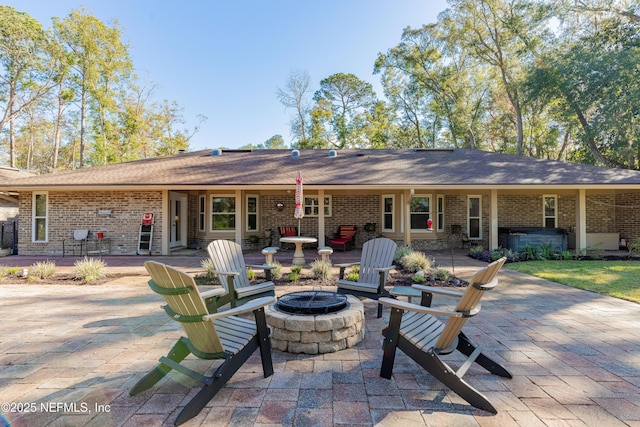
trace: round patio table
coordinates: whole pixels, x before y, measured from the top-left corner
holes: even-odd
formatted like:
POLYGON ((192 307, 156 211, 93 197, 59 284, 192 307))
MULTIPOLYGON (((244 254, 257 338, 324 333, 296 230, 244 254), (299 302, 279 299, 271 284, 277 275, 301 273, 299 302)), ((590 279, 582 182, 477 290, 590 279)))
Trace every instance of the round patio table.
POLYGON ((302 246, 305 243, 316 243, 317 239, 313 237, 297 236, 289 236, 285 237, 281 237, 279 242, 290 243, 295 244, 295 250, 292 263, 294 265, 305 265, 306 263, 302 246))

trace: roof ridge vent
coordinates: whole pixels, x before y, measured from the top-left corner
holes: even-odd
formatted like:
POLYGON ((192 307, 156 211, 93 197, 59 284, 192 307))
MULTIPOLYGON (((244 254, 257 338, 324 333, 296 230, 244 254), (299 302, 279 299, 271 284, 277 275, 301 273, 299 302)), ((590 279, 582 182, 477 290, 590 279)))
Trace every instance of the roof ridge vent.
POLYGON ((222 154, 222 149, 216 148, 218 149, 213 149, 211 153, 211 156, 221 156, 222 154))
POLYGON ((333 149, 329 151, 328 156, 329 157, 337 157, 338 153, 337 150, 333 149))
POLYGON ((294 150, 292 150, 291 155, 292 158, 296 158, 300 157, 300 151, 296 149, 294 150))

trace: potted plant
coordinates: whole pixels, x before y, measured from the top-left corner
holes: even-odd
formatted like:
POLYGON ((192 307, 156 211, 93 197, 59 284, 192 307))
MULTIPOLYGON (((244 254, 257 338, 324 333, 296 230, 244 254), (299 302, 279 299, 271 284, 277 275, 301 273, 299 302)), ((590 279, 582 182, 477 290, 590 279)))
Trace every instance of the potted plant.
POLYGON ((368 232, 375 232, 377 225, 378 224, 369 222, 364 225, 364 230, 368 232))

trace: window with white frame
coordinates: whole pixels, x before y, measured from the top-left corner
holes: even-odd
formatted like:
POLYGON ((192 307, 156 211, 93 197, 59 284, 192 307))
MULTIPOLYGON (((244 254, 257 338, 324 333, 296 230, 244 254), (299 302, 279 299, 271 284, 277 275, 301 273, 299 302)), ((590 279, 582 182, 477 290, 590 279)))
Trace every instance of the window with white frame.
POLYGON ((437 229, 438 232, 443 232, 444 230, 444 196, 442 195, 437 195, 437 229))
POLYGON ((543 226, 546 228, 557 228, 557 195, 543 195, 543 226))
POLYGON ((33 242, 44 242, 48 241, 48 193, 33 193, 32 204, 33 219, 32 222, 33 226, 32 233, 32 238, 33 242))
POLYGON ((410 206, 410 229, 414 231, 427 231, 427 220, 431 218, 431 196, 421 195, 416 195, 411 199, 410 206))
POLYGON ((246 202, 246 231, 257 231, 259 226, 258 221, 258 196, 254 195, 247 195, 246 202))
POLYGON ((482 215, 481 196, 468 196, 468 217, 467 230, 469 238, 478 240, 482 238, 482 215))
MULTIPOLYGON (((315 217, 319 216, 319 211, 320 207, 319 202, 319 196, 304 196, 304 212, 305 216, 315 217)), ((323 208, 324 216, 328 217, 332 215, 332 208, 331 210, 332 201, 331 196, 325 196, 323 202, 323 208)))
POLYGON ((384 195, 382 198, 382 210, 383 214, 382 223, 382 231, 393 232, 395 228, 394 225, 394 213, 395 197, 392 195, 384 195))
POLYGON ((211 231, 224 231, 235 230, 236 226, 236 200, 235 196, 217 196, 215 195, 211 197, 211 231))
POLYGON ((203 232, 205 231, 206 215, 206 198, 203 194, 199 196, 198 205, 198 227, 199 231, 203 232))

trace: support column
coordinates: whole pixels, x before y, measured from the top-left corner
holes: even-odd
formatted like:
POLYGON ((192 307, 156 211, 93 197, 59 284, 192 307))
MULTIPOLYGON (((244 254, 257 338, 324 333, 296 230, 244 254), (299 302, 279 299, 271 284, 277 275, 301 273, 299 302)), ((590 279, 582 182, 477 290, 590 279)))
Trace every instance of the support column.
POLYGON ((245 222, 243 193, 240 189, 235 191, 236 205, 236 216, 235 239, 236 243, 242 245, 242 233, 244 220, 245 222))
POLYGON ((576 212, 576 251, 586 250, 586 243, 586 189, 579 189, 577 193, 576 212))
POLYGON ((402 215, 404 219, 404 241, 405 245, 411 245, 411 226, 410 205, 412 197, 414 193, 413 189, 407 190, 404 194, 404 198, 402 206, 402 215))
POLYGON ((325 227, 324 204, 324 200, 325 194, 323 188, 318 191, 318 201, 319 205, 318 212, 318 247, 325 247, 325 227))
MULTIPOLYGON (((162 190, 162 223, 161 246, 161 255, 169 255, 170 251, 170 240, 171 236, 170 215, 171 210, 169 192, 168 190, 162 190)), ((141 218, 138 219, 140 222, 141 218)), ((153 250, 153 247, 150 248, 153 250)))
POLYGON ((495 188, 490 191, 490 209, 489 216, 490 214, 489 222, 490 226, 489 235, 489 251, 499 248, 498 229, 498 192, 495 188))

